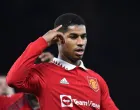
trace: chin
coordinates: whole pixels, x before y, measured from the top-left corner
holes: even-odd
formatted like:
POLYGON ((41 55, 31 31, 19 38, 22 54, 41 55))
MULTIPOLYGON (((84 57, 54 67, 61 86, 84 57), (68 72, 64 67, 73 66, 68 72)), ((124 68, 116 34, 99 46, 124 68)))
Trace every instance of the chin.
POLYGON ((76 56, 75 58, 76 60, 80 60, 84 57, 82 56, 76 56))

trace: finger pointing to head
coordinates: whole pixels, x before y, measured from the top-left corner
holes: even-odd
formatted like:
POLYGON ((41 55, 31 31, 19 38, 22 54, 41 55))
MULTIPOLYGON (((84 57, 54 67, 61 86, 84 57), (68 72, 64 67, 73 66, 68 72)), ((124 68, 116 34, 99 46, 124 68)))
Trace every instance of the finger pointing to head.
POLYGON ((53 29, 53 31, 58 31, 62 26, 63 25, 59 25, 59 26, 53 29))

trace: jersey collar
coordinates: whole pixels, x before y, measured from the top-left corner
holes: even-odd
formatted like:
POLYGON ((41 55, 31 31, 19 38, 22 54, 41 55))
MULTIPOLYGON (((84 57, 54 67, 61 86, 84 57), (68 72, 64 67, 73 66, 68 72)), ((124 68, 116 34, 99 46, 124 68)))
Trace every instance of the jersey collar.
MULTIPOLYGON (((64 68, 67 70, 71 70, 75 68, 76 68, 76 66, 65 61, 61 59, 56 58, 54 57, 52 62, 55 64, 64 68)), ((88 70, 87 69, 84 65, 82 61, 80 59, 80 63, 79 67, 83 68, 84 70, 88 70)))

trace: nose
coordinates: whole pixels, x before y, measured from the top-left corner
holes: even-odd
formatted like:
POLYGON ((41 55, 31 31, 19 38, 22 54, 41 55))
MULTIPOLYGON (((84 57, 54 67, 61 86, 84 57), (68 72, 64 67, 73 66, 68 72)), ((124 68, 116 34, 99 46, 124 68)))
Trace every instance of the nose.
POLYGON ((83 46, 84 44, 84 39, 83 39, 80 37, 78 37, 77 40, 77 45, 79 46, 83 46))

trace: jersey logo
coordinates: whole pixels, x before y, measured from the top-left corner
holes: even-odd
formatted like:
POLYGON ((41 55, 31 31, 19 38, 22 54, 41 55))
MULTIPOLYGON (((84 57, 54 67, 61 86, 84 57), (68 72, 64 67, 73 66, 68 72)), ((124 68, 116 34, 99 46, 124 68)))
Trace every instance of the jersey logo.
POLYGON ((97 79, 93 77, 88 77, 87 75, 87 78, 90 88, 92 88, 96 93, 99 89, 99 85, 97 79))
POLYGON ((73 107, 72 99, 70 95, 60 95, 61 105, 63 107, 73 107))
POLYGON ((65 79, 67 78, 64 78, 60 80, 60 83, 63 84, 69 84, 69 82, 65 79))
MULTIPOLYGON (((84 110, 88 107, 92 108, 90 107, 94 108, 92 109, 96 108, 99 110, 100 110, 100 104, 95 103, 91 100, 80 100, 76 98, 74 98, 70 95, 60 95, 61 107, 70 107, 68 108, 72 107, 71 108, 75 106, 75 107, 80 108, 82 107, 77 107, 80 106, 84 106, 82 108, 86 108, 84 110)), ((69 110, 71 110, 70 108, 69 110)))

